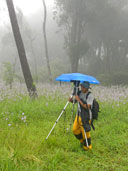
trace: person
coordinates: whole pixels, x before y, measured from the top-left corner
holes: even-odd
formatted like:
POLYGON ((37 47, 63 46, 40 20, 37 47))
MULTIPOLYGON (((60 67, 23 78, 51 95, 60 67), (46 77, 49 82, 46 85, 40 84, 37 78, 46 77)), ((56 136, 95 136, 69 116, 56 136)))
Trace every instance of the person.
MULTIPOLYGON (((78 102, 78 106, 77 113, 73 126, 73 132, 75 136, 80 142, 81 146, 83 146, 83 149, 86 150, 92 149, 91 138, 90 132, 91 130, 91 122, 92 116, 91 109, 93 102, 93 97, 92 93, 87 93, 89 92, 90 84, 91 83, 84 81, 86 82, 81 83, 81 90, 80 92, 79 90, 77 95, 75 95, 75 101, 78 102)), ((68 101, 73 102, 73 97, 68 99, 70 100, 68 101)))

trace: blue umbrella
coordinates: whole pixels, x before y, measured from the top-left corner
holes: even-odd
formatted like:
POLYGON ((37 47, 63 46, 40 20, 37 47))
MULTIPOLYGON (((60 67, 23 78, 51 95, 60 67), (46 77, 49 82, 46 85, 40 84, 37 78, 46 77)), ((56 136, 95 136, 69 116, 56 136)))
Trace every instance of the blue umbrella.
POLYGON ((100 84, 100 83, 95 77, 83 74, 79 73, 66 73, 68 74, 63 74, 57 77, 56 80, 57 81, 69 82, 78 81, 82 82, 87 81, 91 84, 100 84))

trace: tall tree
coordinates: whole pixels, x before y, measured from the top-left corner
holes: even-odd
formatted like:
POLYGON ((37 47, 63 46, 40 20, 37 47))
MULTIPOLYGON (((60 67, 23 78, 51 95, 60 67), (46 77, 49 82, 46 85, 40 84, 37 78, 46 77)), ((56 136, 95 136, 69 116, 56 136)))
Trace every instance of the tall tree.
POLYGON ((65 32, 65 37, 64 35, 65 41, 65 46, 67 50, 69 56, 71 67, 71 71, 73 72, 77 72, 78 68, 78 63, 81 57, 82 57, 85 55, 89 48, 89 44, 87 38, 85 34, 86 26, 85 14, 86 10, 86 5, 85 0, 55 0, 57 7, 57 13, 54 13, 59 15, 59 20, 58 24, 59 26, 64 28, 65 32), (58 9, 59 6, 59 11, 58 9))
POLYGON ((126 59, 127 61, 127 34, 126 30, 127 26, 127 20, 123 17, 128 15, 124 12, 128 9, 126 7, 128 3, 127 0, 118 0, 118 2, 114 0, 73 0, 55 0, 57 8, 57 13, 55 10, 55 13, 59 26, 64 28, 65 38, 65 42, 67 49, 69 53, 69 57, 71 62, 72 71, 77 71, 78 60, 79 62, 81 57, 83 55, 86 63, 83 66, 89 69, 87 70, 93 71, 92 74, 98 74, 102 73, 110 75, 113 71, 121 69, 121 65, 124 60, 125 66, 127 64, 126 59), (87 51, 85 47, 83 52, 82 55, 80 53, 82 52, 82 47, 84 47, 88 39, 90 49, 87 51), (119 46, 121 45, 120 40, 124 40, 121 42, 125 42, 125 46, 121 47, 119 46), (86 52, 89 52, 85 55, 85 54, 86 52), (59 17, 57 16, 59 13, 59 17), (125 35, 123 38, 123 34, 125 35), (101 52, 104 51, 104 53, 101 52))
POLYGON ((43 28, 44 42, 45 48, 45 52, 47 64, 48 71, 49 77, 50 82, 52 79, 51 70, 49 60, 48 48, 47 39, 46 30, 46 26, 47 14, 47 10, 45 0, 42 0, 44 8, 44 15, 43 28))
POLYGON ((22 69, 24 77, 28 91, 30 96, 37 96, 37 93, 36 88, 33 81, 29 67, 28 62, 27 60, 24 46, 20 32, 17 20, 15 11, 14 7, 13 0, 6 0, 7 6, 9 13, 11 23, 14 36, 18 52, 19 56, 22 69))

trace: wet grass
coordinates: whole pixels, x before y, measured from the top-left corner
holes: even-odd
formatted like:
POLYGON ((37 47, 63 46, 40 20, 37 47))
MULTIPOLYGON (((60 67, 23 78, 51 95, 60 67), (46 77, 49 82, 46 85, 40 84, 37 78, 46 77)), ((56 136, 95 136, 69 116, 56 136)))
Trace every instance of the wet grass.
POLYGON ((55 128, 49 137, 47 141, 45 139, 56 120, 61 112, 67 101, 67 97, 61 96, 57 93, 50 95, 40 95, 38 99, 34 100, 29 99, 28 95, 16 95, 11 98, 5 97, 0 101, 0 170, 20 171, 24 170, 25 171, 46 171, 51 171, 55 170, 64 171, 81 171, 85 170, 96 171, 100 170, 113 171, 123 171, 127 170, 128 152, 128 132, 127 134, 128 126, 128 109, 127 100, 122 100, 117 102, 111 101, 100 102, 101 111, 99 115, 99 120, 95 122, 95 126, 96 130, 91 132, 93 149, 90 151, 83 151, 80 147, 79 142, 75 138, 72 133, 70 129, 70 125, 72 110, 72 104, 69 104, 65 112, 60 119, 55 128))

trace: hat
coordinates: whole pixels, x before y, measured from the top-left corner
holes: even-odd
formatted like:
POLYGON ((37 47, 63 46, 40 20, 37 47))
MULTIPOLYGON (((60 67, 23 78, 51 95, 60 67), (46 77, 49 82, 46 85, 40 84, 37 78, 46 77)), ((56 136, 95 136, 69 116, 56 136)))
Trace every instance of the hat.
POLYGON ((84 87, 85 88, 89 89, 90 87, 90 83, 86 81, 80 84, 80 85, 84 87))

